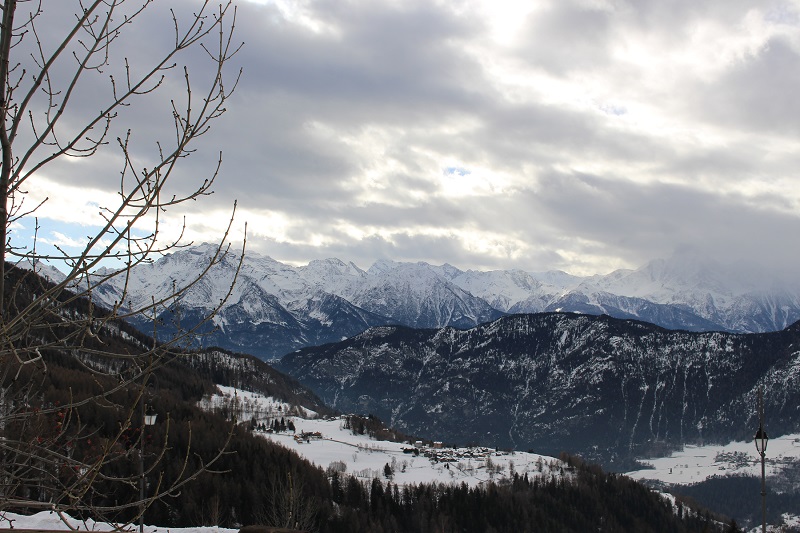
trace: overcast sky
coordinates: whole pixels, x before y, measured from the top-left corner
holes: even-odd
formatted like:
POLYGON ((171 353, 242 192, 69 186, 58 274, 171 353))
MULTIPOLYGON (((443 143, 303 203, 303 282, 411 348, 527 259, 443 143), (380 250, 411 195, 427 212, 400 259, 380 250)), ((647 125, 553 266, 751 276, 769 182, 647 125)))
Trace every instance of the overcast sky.
MULTIPOLYGON (((238 201, 236 232, 248 223, 248 249, 294 265, 333 256, 367 268, 377 259, 449 263, 464 269, 564 270, 574 274, 607 273, 617 268, 635 268, 689 246, 726 261, 745 257, 796 268, 800 262, 800 1, 590 0, 442 0, 238 0, 236 35, 245 45, 229 66, 244 69, 243 77, 225 112, 183 167, 176 183, 203 177, 222 149, 224 160, 214 195, 167 213, 173 228, 185 213, 189 237, 200 243, 218 238, 234 200, 238 201)), ((84 161, 43 170, 29 186, 32 199, 47 193, 52 199, 39 210, 41 242, 72 246, 92 232, 98 206, 117 185, 118 169, 84 161)), ((171 36, 153 25, 132 30, 138 44, 125 49, 132 62, 148 60, 171 36)), ((125 115, 125 126, 145 136, 154 135, 149 108, 125 115)), ((164 1, 151 9, 173 6, 179 15, 189 13, 198 0, 164 1)), ((193 74, 202 85, 203 63, 188 58, 193 74)), ((20 243, 34 226, 29 219, 17 227, 20 243)), ((168 99, 171 85, 159 97, 168 99)))

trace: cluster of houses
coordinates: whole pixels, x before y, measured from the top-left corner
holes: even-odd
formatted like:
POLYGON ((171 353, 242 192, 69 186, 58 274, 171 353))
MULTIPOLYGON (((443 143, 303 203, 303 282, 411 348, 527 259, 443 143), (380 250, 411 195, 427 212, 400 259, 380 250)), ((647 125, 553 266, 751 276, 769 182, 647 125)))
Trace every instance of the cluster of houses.
POLYGON ((414 454, 415 456, 422 455, 435 463, 455 463, 467 460, 485 460, 492 456, 497 456, 508 455, 509 452, 505 452, 485 447, 454 448, 444 447, 442 442, 434 442, 432 446, 425 446, 422 441, 416 441, 413 447, 406 447, 402 449, 404 453, 414 454))
MULTIPOLYGON (((422 455, 434 463, 455 463, 467 460, 483 461, 492 456, 497 456, 508 455, 509 452, 500 451, 490 448, 485 447, 453 448, 445 447, 441 441, 436 441, 431 444, 426 444, 420 440, 416 440, 412 446, 401 448, 404 453, 416 456, 422 455)), ((320 440, 324 437, 319 431, 307 432, 303 431, 295 434, 293 438, 299 444, 311 442, 313 440, 320 440)))
POLYGON ((295 434, 293 438, 297 443, 301 443, 305 442, 308 443, 312 440, 321 440, 323 437, 321 433, 317 431, 318 432, 307 432, 303 431, 295 434))

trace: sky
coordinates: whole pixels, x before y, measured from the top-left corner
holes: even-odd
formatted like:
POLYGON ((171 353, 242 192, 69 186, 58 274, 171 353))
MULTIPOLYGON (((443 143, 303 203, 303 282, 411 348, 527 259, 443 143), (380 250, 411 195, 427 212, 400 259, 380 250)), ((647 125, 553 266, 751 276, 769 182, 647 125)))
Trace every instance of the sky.
MULTIPOLYGON (((532 0, 238 0, 234 39, 245 45, 225 66, 231 84, 241 66, 243 74, 222 115, 176 170, 170 185, 180 192, 211 175, 221 150, 224 160, 212 194, 166 211, 161 225, 164 236, 174 235, 186 219, 185 242, 213 242, 221 236, 237 201, 232 237, 238 243, 247 222, 247 249, 293 265, 333 256, 367 269, 375 260, 418 261, 482 270, 517 268, 534 272, 557 269, 581 276, 637 266, 692 248, 724 262, 754 260, 792 270, 800 264, 800 1, 683 0, 532 0)), ((119 149, 112 142, 93 158, 54 163, 41 169, 26 183, 29 206, 50 197, 38 210, 38 246, 74 250, 97 230, 99 208, 115 204, 120 172, 119 149)), ((144 20, 129 28, 112 58, 127 57, 134 68, 152 61, 170 42, 168 7, 182 20, 199 7, 199 0, 155 2, 144 20)), ((122 113, 114 127, 131 129, 145 167, 156 139, 170 137, 168 101, 184 93, 180 75, 122 113)), ((88 79, 68 116, 77 122, 108 89, 107 75, 88 79)), ((188 64, 195 88, 208 82, 209 66, 197 49, 177 59, 188 64)), ((31 215, 15 224, 12 243, 28 247, 35 224, 31 215)), ((43 41, 63 32, 63 12, 41 20, 43 41)), ((44 8, 67 9, 72 0, 44 8)))

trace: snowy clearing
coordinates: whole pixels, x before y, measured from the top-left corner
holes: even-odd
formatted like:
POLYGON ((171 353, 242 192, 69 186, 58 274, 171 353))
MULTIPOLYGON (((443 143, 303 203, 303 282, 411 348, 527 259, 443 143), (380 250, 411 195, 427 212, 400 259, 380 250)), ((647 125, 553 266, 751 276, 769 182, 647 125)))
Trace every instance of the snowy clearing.
POLYGON ((386 480, 384 472, 387 463, 393 472, 391 481, 399 485, 436 482, 445 483, 465 483, 470 486, 477 486, 491 480, 498 481, 508 478, 514 474, 536 476, 562 475, 565 469, 563 462, 551 457, 523 452, 505 452, 487 448, 419 448, 416 456, 414 444, 377 441, 365 435, 354 435, 350 429, 344 429, 344 420, 313 420, 292 418, 297 433, 257 433, 296 452, 313 463, 324 468, 330 467, 364 479, 380 478, 386 480), (304 434, 308 435, 307 439, 299 436, 304 434))
MULTIPOLYGON (((724 445, 689 446, 666 457, 642 460, 653 468, 628 472, 627 475, 638 480, 654 480, 672 484, 690 484, 700 482, 712 476, 739 475, 761 476, 760 458, 752 441, 734 442, 724 445)), ((800 434, 789 434, 769 440, 766 453, 766 473, 768 477, 777 474, 789 462, 800 460, 800 434)))

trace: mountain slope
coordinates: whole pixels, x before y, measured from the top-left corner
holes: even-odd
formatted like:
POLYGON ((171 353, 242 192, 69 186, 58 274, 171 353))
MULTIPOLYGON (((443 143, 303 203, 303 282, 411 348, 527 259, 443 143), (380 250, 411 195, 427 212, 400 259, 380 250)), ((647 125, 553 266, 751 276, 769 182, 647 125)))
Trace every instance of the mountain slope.
MULTIPOLYGON (((398 324, 427 327, 470 327, 499 317, 502 313, 443 278, 427 265, 386 264, 383 271, 378 264, 368 273, 337 260, 314 261, 305 267, 295 268, 256 254, 247 254, 237 277, 238 257, 229 253, 194 285, 169 309, 161 313, 161 336, 171 336, 180 327, 191 327, 210 314, 223 302, 199 341, 204 346, 216 345, 253 354, 263 358, 272 358, 309 345, 317 345, 356 335, 372 326, 398 324)), ((135 268, 129 279, 115 278, 96 292, 96 297, 107 306, 121 300, 133 304, 166 297, 198 276, 207 268, 215 248, 208 244, 169 254, 155 263, 135 268)), ((153 331, 148 319, 139 319, 136 324, 145 331, 153 331)))
POLYGON ((305 349, 284 356, 279 367, 308 386, 333 407, 346 411, 373 413, 402 430, 412 433, 436 434, 453 442, 536 450, 554 455, 565 449, 608 460, 705 440, 743 438, 752 431, 753 400, 758 382, 768 385, 767 406, 771 425, 789 432, 800 428, 800 326, 768 334, 694 333, 668 330, 641 322, 617 320, 609 317, 552 313, 510 316, 463 332, 455 329, 417 330, 399 327, 375 328, 341 343, 305 349))
MULTIPOLYGON (((173 304, 159 314, 159 335, 167 339, 180 329, 192 327, 213 314, 211 320, 201 330, 203 335, 194 340, 200 346, 218 346, 268 359, 302 347, 336 341, 357 334, 374 325, 397 323, 389 317, 379 316, 329 292, 321 290, 319 283, 303 278, 299 270, 266 257, 250 254, 245 258, 238 273, 239 258, 230 252, 212 267, 173 304)), ((143 265, 133 269, 128 280, 117 276, 94 294, 104 304, 108 306, 122 299, 133 304, 124 307, 136 307, 137 302, 168 297, 178 287, 184 286, 199 277, 208 267, 216 247, 206 244, 167 255, 150 265, 143 265)), ((133 322, 143 331, 152 332, 151 321, 142 317, 133 322)))

